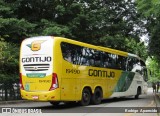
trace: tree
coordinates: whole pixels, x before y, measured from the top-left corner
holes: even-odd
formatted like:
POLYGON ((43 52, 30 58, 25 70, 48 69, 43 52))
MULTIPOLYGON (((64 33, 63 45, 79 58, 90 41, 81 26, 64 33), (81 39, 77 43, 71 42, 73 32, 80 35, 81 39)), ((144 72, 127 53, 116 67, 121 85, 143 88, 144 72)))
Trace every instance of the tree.
POLYGON ((0 36, 4 38, 5 40, 9 42, 20 43, 21 41, 20 37, 21 38, 25 39, 24 38, 24 37, 29 36, 33 30, 32 30, 35 26, 35 24, 30 23, 23 18, 22 19, 18 19, 16 15, 14 13, 14 9, 13 11, 14 7, 12 6, 11 8, 11 4, 7 3, 3 0, 0 0, 0 7, 1 5, 0 10, 0 36))
POLYGON ((149 70, 150 68, 151 74, 149 81, 152 82, 158 82, 160 79, 160 74, 159 65, 157 61, 153 56, 152 58, 149 58, 147 59, 148 65, 149 70))
MULTIPOLYGON (((82 38, 81 41, 83 41, 94 44, 103 45, 103 42, 108 41, 104 38, 108 37, 112 37, 116 38, 117 34, 118 35, 125 37, 131 37, 135 39, 137 41, 139 41, 139 33, 140 31, 137 27, 137 30, 133 29, 136 28, 134 27, 140 25, 140 21, 136 12, 135 5, 131 0, 126 1, 122 0, 116 1, 118 0, 112 0, 106 1, 96 0, 86 1, 82 0, 80 1, 81 5, 79 14, 77 14, 77 17, 72 19, 71 23, 69 23, 72 31, 71 32, 76 36, 74 37, 82 38)), ((116 41, 113 38, 112 41, 116 41)))
POLYGON ((145 27, 147 31, 147 32, 149 35, 149 54, 151 57, 154 56, 160 65, 160 44, 159 46, 160 40, 160 31, 159 33, 160 27, 160 21, 159 23, 160 17, 160 1, 158 0, 137 0, 137 3, 138 11, 141 15, 141 21, 142 19, 145 23, 145 27))
MULTIPOLYGON (((124 38, 128 37, 132 37, 134 39, 139 43, 139 35, 142 30, 139 28, 134 29, 140 25, 141 25, 141 21, 140 21, 135 7, 135 3, 131 0, 123 1, 125 0, 110 0, 106 1, 102 0, 89 0, 91 1, 81 0, 78 1, 74 0, 54 0, 56 1, 50 0, 33 1, 25 0, 11 0, 13 1, 7 0, 0 0, 3 1, 3 6, 9 9, 10 15, 4 15, 5 17, 6 23, 2 28, 2 29, 7 26, 12 29, 8 35, 13 38, 19 42, 19 38, 23 38, 23 36, 43 35, 54 34, 59 36, 63 36, 77 40, 98 45, 103 45, 103 42, 108 40, 103 39, 107 36, 116 38, 117 35, 123 36, 124 38), (12 23, 7 23, 9 21, 6 18, 11 18, 9 17, 15 18, 13 22, 16 25, 12 26, 12 23), (14 28, 14 33, 13 31, 14 28)), ((6 34, 6 31, 2 31, 2 35, 6 34)))
MULTIPOLYGON (((1 79, 0 83, 3 87, 5 91, 5 100, 8 100, 8 89, 13 90, 13 84, 18 82, 18 78, 19 79, 17 74, 19 74, 18 71, 19 73, 18 68, 19 70, 18 66, 19 62, 18 60, 19 54, 19 47, 18 49, 17 45, 11 43, 5 42, 1 40, 0 43, 0 81, 1 79)), ((13 92, 12 94, 14 94, 13 92)))
POLYGON ((104 41, 102 37, 103 45, 103 46, 107 46, 108 47, 113 48, 124 51, 128 51, 127 52, 135 54, 142 58, 144 60, 146 60, 148 56, 147 49, 147 48, 144 44, 144 42, 137 42, 134 38, 130 37, 125 37, 120 35, 117 35, 113 36, 108 36, 104 38, 104 41))

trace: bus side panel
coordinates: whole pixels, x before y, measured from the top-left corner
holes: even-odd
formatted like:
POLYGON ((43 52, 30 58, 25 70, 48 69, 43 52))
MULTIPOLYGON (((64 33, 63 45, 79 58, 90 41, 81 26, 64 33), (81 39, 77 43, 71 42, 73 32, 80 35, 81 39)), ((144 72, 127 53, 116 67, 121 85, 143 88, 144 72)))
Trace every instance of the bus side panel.
POLYGON ((77 90, 80 83, 81 82, 77 83, 77 78, 79 75, 80 74, 76 74, 76 71, 78 66, 74 66, 74 65, 68 62, 63 59, 62 58, 63 63, 62 66, 63 64, 62 69, 62 73, 61 88, 61 99, 65 101, 76 101, 76 92, 79 90, 77 90))
POLYGON ((113 93, 119 79, 121 75, 122 71, 121 70, 107 69, 106 71, 110 72, 114 72, 114 76, 113 77, 109 77, 112 75, 109 74, 108 78, 104 78, 104 80, 101 79, 102 82, 103 80, 104 85, 102 86, 103 88, 103 98, 106 99, 104 98, 109 98, 113 93))
POLYGON ((81 100, 82 92, 84 87, 90 87, 91 89, 92 94, 93 94, 96 87, 101 87, 103 92, 103 97, 106 98, 110 97, 113 93, 115 87, 120 77, 122 72, 121 70, 117 70, 94 67, 86 66, 75 65, 63 59, 62 74, 63 74, 62 78, 61 95, 62 100, 76 101, 81 100))
POLYGON ((117 84, 114 90, 114 94, 110 97, 116 97, 127 96, 136 95, 138 86, 137 81, 139 81, 138 77, 139 78, 140 78, 139 76, 137 77, 134 72, 124 71, 121 76, 120 79, 119 79, 117 84))
POLYGON ((53 72, 57 73, 58 77, 59 86, 60 90, 60 101, 76 101, 75 95, 76 97, 76 92, 78 91, 77 88, 78 86, 76 82, 77 76, 76 72, 73 71, 76 71, 78 66, 76 66, 70 63, 63 59, 61 48, 61 40, 59 41, 57 40, 59 39, 55 40, 54 51, 54 67, 56 67, 53 72))

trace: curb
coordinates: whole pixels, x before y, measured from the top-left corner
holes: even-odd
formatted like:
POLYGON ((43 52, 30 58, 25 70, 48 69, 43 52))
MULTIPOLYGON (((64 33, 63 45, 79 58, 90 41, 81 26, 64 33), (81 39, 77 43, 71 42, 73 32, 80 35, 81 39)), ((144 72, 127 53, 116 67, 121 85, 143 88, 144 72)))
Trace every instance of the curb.
POLYGON ((157 94, 153 95, 155 96, 155 100, 156 106, 158 111, 157 116, 160 116, 160 94, 155 93, 157 94))
POLYGON ((0 101, 0 105, 11 104, 24 103, 28 102, 32 102, 34 101, 24 100, 14 100, 12 101, 0 101))
POLYGON ((160 94, 155 94, 155 99, 157 108, 158 107, 160 107, 160 94))

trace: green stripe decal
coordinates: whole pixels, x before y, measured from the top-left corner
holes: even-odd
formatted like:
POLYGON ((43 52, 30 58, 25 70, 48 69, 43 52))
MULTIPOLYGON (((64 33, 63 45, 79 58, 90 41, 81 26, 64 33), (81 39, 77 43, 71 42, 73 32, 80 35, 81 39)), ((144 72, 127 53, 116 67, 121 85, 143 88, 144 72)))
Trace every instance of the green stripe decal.
POLYGON ((123 92, 127 91, 130 86, 135 74, 134 72, 129 72, 125 71, 123 72, 122 73, 122 74, 118 81, 118 82, 114 90, 114 92, 123 92))

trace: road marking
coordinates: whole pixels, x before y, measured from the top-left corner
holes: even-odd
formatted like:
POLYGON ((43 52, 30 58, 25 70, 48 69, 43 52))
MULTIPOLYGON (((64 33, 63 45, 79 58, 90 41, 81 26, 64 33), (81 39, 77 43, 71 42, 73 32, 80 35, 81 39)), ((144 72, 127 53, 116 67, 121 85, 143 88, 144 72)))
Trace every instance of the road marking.
POLYGON ((155 106, 155 103, 153 99, 150 103, 151 104, 149 104, 146 106, 143 107, 150 107, 155 106))
POLYGON ((128 113, 123 116, 131 116, 135 113, 128 113))

